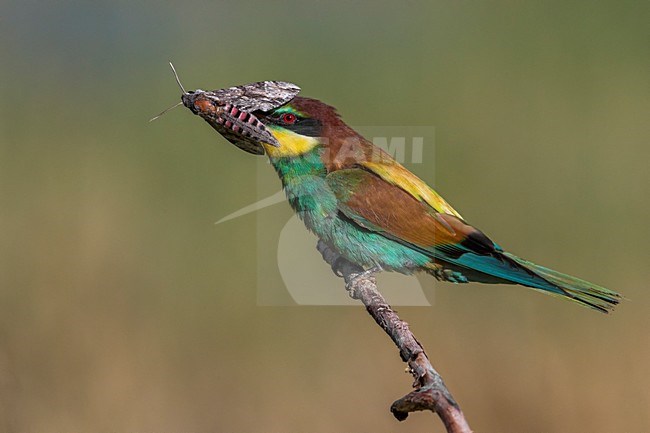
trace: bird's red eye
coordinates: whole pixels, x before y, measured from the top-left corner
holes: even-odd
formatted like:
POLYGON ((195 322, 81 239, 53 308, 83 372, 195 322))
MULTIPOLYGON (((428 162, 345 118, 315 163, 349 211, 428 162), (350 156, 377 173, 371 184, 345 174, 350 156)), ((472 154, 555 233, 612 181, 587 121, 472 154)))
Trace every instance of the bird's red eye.
POLYGON ((292 113, 284 113, 281 118, 284 123, 287 124, 294 124, 297 120, 297 116, 292 113))

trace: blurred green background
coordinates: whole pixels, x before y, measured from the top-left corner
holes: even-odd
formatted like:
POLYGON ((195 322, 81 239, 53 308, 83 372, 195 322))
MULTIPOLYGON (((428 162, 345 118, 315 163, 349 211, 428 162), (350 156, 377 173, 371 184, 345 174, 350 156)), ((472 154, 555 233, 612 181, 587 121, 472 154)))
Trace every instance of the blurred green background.
POLYGON ((268 78, 299 83, 304 93, 337 106, 348 123, 359 125, 434 125, 437 149, 412 169, 435 186, 467 218, 508 249, 530 259, 622 291, 629 299, 610 317, 516 287, 437 284, 432 308, 399 308, 425 347, 477 432, 650 432, 650 365, 649 216, 650 6, 640 1, 570 2, 250 2, 59 1, 3 0, 0 7, 0 432, 202 432, 411 432, 444 430, 432 414, 415 414, 400 424, 388 412, 389 403, 409 390, 411 380, 390 341, 359 307, 258 307, 256 302, 259 237, 254 214, 216 226, 212 222, 256 200, 256 158, 235 148, 182 107, 151 124, 148 119, 180 98, 166 61, 174 60, 186 88, 217 88, 268 78))

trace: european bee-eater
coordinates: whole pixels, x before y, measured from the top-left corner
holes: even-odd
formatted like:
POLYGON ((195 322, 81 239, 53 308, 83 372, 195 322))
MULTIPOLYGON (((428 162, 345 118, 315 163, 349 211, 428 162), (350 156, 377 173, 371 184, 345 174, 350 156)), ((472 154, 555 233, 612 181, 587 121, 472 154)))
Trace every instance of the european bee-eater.
POLYGON ((621 297, 618 293, 580 279, 534 264, 505 251, 482 232, 468 223, 454 208, 422 180, 344 123, 333 107, 314 99, 296 96, 300 89, 291 83, 268 81, 209 92, 199 90, 182 93, 183 104, 204 119, 231 142, 251 153, 266 154, 279 176, 290 205, 310 230, 343 257, 369 270, 380 269, 408 274, 420 271, 426 272, 441 280, 457 283, 473 282, 518 284, 569 299, 605 313, 612 310, 621 297))

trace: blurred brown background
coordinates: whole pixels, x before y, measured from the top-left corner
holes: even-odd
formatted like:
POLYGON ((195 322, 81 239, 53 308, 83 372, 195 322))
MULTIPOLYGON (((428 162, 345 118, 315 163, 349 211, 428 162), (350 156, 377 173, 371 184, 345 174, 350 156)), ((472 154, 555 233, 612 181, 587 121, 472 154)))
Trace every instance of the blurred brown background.
POLYGON ((437 284, 431 308, 400 308, 478 432, 650 432, 650 292, 648 288, 650 190, 649 159, 649 11, 648 2, 447 2, 245 3, 188 1, 177 5, 147 1, 3 1, 0 12, 0 431, 13 432, 405 432, 442 431, 442 425, 430 414, 416 414, 400 424, 387 412, 390 403, 409 389, 410 381, 394 347, 360 307, 257 307, 258 233, 253 215, 215 226, 212 222, 256 199, 255 157, 237 150, 182 107, 151 124, 146 120, 180 97, 165 62, 173 59, 187 88, 215 88, 270 78, 298 82, 304 92, 337 106, 348 123, 360 125, 435 125, 437 151, 412 169, 429 181, 435 167, 435 186, 462 214, 509 250, 541 263, 620 290, 630 299, 609 317, 525 289, 497 286, 437 284))

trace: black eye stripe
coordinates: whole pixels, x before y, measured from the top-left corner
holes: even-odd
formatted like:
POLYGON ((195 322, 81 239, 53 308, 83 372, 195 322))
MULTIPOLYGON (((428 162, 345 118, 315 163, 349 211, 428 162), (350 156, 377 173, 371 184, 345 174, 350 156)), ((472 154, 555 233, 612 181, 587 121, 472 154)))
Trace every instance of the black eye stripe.
POLYGON ((289 130, 301 135, 313 137, 320 137, 322 132, 322 122, 317 119, 302 116, 293 112, 281 111, 271 113, 263 117, 262 118, 265 123, 271 123, 287 130, 289 130), (283 121, 283 116, 287 114, 293 114, 297 119, 292 123, 287 123, 283 121))
POLYGON ((311 118, 301 118, 299 117, 294 123, 290 124, 279 122, 278 125, 286 129, 294 132, 301 135, 313 137, 317 137, 321 136, 322 124, 319 120, 311 118))
POLYGON ((307 119, 293 113, 287 112, 282 112, 278 113, 274 113, 266 118, 273 123, 285 127, 289 127, 297 124, 307 119), (285 122, 284 117, 288 115, 294 116, 295 120, 291 123, 285 122))

